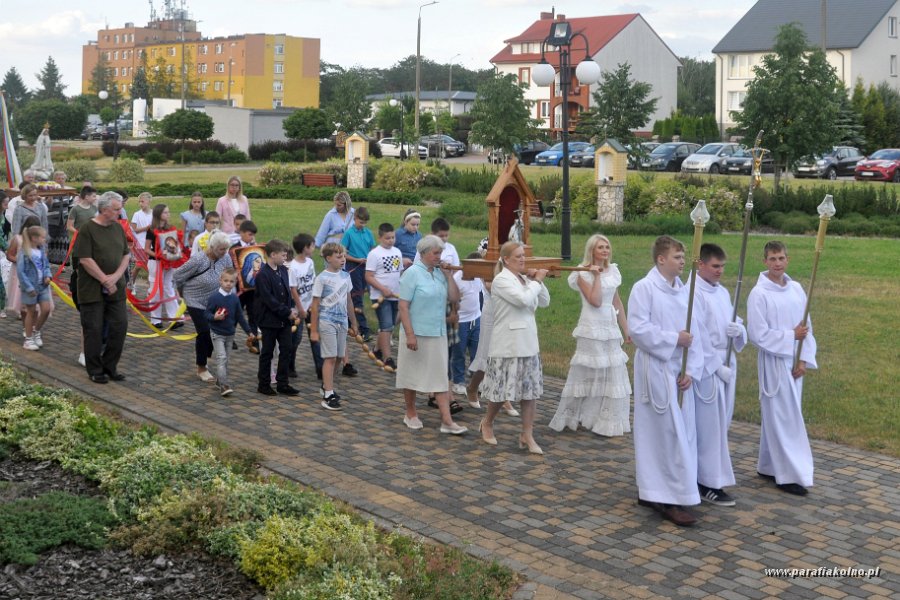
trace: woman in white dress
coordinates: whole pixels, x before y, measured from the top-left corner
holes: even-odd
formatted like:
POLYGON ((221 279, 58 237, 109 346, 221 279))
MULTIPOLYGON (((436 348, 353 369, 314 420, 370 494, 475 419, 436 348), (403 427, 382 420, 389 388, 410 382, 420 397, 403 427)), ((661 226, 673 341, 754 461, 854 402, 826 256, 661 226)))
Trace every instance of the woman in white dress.
POLYGON ((570 362, 570 369, 557 411, 549 425, 555 431, 562 431, 567 427, 575 431, 580 425, 601 436, 619 436, 630 431, 629 404, 631 389, 626 366, 628 356, 622 349, 623 339, 629 338, 625 311, 617 290, 622 281, 617 265, 609 262, 611 257, 611 244, 605 236, 596 233, 587 240, 582 266, 591 267, 589 272, 573 272, 568 279, 569 286, 580 293, 582 302, 581 315, 572 336, 576 338, 576 351, 570 362))

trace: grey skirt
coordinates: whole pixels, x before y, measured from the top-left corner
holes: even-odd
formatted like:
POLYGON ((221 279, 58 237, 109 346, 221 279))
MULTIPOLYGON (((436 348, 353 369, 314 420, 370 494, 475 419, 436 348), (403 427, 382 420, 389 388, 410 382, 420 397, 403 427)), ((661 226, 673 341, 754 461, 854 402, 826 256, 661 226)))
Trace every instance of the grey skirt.
POLYGON ((416 336, 418 347, 416 351, 409 350, 406 346, 406 336, 401 326, 398 347, 396 382, 396 389, 410 389, 422 393, 440 393, 449 391, 449 382, 447 371, 449 357, 447 336, 432 337, 416 336))

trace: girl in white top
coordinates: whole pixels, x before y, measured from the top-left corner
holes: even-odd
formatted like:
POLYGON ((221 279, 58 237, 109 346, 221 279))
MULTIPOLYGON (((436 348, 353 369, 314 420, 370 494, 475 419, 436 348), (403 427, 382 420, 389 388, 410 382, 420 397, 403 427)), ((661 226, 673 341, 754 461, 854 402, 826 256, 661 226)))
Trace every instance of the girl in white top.
POLYGON ((580 318, 572 335, 576 338, 576 351, 570 362, 570 368, 557 411, 550 423, 551 430, 562 431, 567 427, 575 432, 580 425, 599 435, 608 436, 619 436, 631 431, 629 416, 629 400, 631 389, 626 366, 628 356, 622 349, 623 339, 627 339, 628 327, 624 308, 618 293, 622 278, 616 264, 610 262, 612 245, 605 236, 596 233, 587 240, 582 266, 591 268, 589 272, 572 272, 568 279, 569 286, 581 294, 582 308, 580 318))
POLYGON ((142 192, 138 197, 138 203, 139 209, 133 215, 131 221, 135 235, 135 241, 141 248, 145 247, 146 243, 147 232, 152 222, 152 213, 150 206, 152 199, 152 195, 148 192, 142 192))

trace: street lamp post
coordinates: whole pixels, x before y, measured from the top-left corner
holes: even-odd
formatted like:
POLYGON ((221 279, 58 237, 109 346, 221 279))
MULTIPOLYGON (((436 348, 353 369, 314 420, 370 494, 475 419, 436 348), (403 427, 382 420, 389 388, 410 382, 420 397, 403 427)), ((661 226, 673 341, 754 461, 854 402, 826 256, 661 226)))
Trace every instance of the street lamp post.
MULTIPOLYGON (((404 136, 403 132, 404 122, 404 109, 402 101, 392 97, 389 101, 390 106, 397 107, 399 106, 400 112, 400 151, 399 160, 404 160, 404 136)), ((416 151, 416 155, 418 156, 418 151, 416 151)))
POLYGON ((451 58, 449 62, 449 67, 448 90, 448 112, 452 117, 452 76, 453 60, 462 55, 461 54, 457 54, 451 58))
POLYGON ((559 74, 562 97, 562 107, 561 140, 563 145, 562 166, 561 252, 562 260, 570 260, 572 256, 571 247, 571 211, 569 185, 569 151, 568 144, 569 130, 568 95, 572 80, 571 75, 570 54, 572 50, 573 37, 581 37, 584 42, 585 57, 578 65, 575 73, 579 82, 588 85, 598 82, 601 74, 599 66, 591 57, 587 38, 580 32, 573 33, 569 21, 557 21, 552 24, 550 33, 541 45, 541 60, 533 72, 533 79, 538 86, 549 86, 555 81, 556 70, 546 61, 545 52, 547 46, 555 46, 559 53, 559 74))
MULTIPOLYGON (((118 125, 119 109, 119 96, 116 87, 116 92, 113 97, 114 109, 114 137, 113 160, 117 160, 119 131, 118 125)), ((102 90, 98 93, 98 97, 102 100, 106 100, 110 97, 110 93, 106 90, 102 90)))
MULTIPOLYGON (((415 140, 417 145, 420 135, 419 117, 420 107, 421 68, 420 64, 421 50, 420 52, 421 40, 421 14, 422 8, 432 5, 437 4, 439 0, 434 0, 420 5, 418 14, 417 29, 416 73, 415 100, 414 130, 415 128, 415 140)), ((414 153, 416 160, 419 160, 418 151, 414 153)))
POLYGON ((229 52, 228 75, 227 98, 227 104, 230 108, 232 106, 232 102, 231 95, 232 85, 233 49, 236 45, 234 41, 230 43, 229 52))

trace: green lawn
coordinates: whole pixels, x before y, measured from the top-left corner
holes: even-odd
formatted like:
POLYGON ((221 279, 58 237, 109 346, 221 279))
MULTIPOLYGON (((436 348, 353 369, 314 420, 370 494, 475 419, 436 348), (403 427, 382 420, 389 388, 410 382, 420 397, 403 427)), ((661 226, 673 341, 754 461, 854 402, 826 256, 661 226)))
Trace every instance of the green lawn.
MULTIPOLYGON (((896 339, 897 301, 900 296, 900 240, 828 237, 819 267, 811 313, 819 348, 819 371, 812 372, 805 383, 805 413, 811 435, 900 457, 900 395, 897 390, 900 356, 896 339)), ((550 308, 537 312, 546 374, 564 377, 575 344, 571 336, 580 308, 580 300, 563 279, 548 280, 552 299, 550 308)), ((289 241, 298 232, 314 233, 330 206, 329 202, 278 200, 252 200, 252 213, 263 241, 275 236, 289 241)), ((620 293, 626 305, 631 285, 649 271, 651 236, 613 238, 614 261, 619 265, 624 281, 620 293)), ((739 357, 740 371, 735 418, 756 423, 759 419, 755 348, 749 346, 739 357)), ((804 286, 808 283, 814 254, 814 237, 776 235, 787 243, 791 261, 788 272, 804 286)), ((746 298, 762 268, 761 254, 764 243, 773 237, 753 235, 750 240, 742 296, 742 315, 746 298)), ((733 290, 741 236, 728 234, 707 237, 725 248, 732 258, 723 283, 733 290)), ((455 227, 450 236, 462 256, 474 250, 486 232, 455 227)), ((382 222, 398 223, 406 207, 374 204, 368 205, 373 230, 382 222)), ((559 235, 537 234, 532 238, 535 256, 560 256, 559 235)), ((575 235, 572 241, 573 256, 579 260, 587 236, 575 235)), ((425 225, 437 214, 435 207, 420 207, 425 225)), ((186 199, 171 204, 180 211, 188 204, 186 199)))

